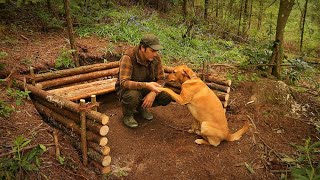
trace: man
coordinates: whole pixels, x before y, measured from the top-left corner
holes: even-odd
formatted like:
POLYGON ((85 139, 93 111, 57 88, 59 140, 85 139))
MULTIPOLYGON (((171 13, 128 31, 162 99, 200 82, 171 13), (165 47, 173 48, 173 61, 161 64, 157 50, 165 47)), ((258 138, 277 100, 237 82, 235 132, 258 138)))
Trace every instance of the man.
POLYGON ((164 70, 158 52, 163 48, 158 38, 152 34, 147 34, 142 37, 139 45, 127 50, 122 57, 120 61, 119 74, 118 80, 116 83, 116 90, 121 102, 123 114, 123 122, 127 127, 134 128, 138 127, 138 122, 134 118, 134 113, 139 112, 144 119, 151 120, 153 119, 153 115, 148 109, 153 106, 157 106, 161 105, 164 106, 168 104, 172 101, 171 97, 165 92, 161 92, 156 88, 163 86, 165 82, 164 70))

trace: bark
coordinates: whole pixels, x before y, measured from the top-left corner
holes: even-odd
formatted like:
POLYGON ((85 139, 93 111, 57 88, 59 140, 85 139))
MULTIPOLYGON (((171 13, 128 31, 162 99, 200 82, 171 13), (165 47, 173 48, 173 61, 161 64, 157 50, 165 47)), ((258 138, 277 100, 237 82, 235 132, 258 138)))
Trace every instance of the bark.
POLYGON ((52 87, 69 84, 83 81, 90 80, 103 77, 114 75, 118 73, 119 69, 120 68, 112 68, 114 69, 110 69, 93 72, 71 76, 60 78, 55 79, 36 83, 36 87, 41 89, 45 89, 51 87, 52 87))
POLYGON ((205 0, 204 13, 204 19, 207 20, 208 20, 208 12, 209 4, 209 0, 205 0))
POLYGON ((104 63, 100 63, 91 65, 84 66, 68 69, 61 70, 57 71, 44 73, 38 74, 35 75, 34 79, 36 82, 48 80, 65 77, 73 75, 82 74, 97 71, 102 70, 115 68, 119 67, 119 61, 115 61, 117 62, 104 63))
POLYGON ((264 13, 264 0, 259 0, 259 9, 257 17, 257 30, 260 31, 261 29, 262 21, 264 13))
POLYGON ((110 147, 106 146, 99 146, 98 144, 88 141, 88 146, 90 147, 101 154, 102 155, 108 155, 110 152, 110 147))
POLYGON ((71 16, 70 9, 70 0, 64 0, 65 15, 66 15, 67 24, 70 43, 71 48, 73 51, 72 53, 73 59, 77 67, 81 66, 80 65, 77 53, 77 50, 75 41, 73 28, 71 16))
POLYGON ((217 84, 230 87, 232 82, 231 80, 221 79, 217 77, 212 75, 206 74, 205 77, 206 82, 213 82, 217 84))
MULTIPOLYGON (((71 101, 66 100, 63 98, 59 96, 52 94, 49 93, 43 90, 39 89, 34 86, 27 84, 23 84, 23 82, 19 81, 16 82, 19 88, 24 90, 25 89, 26 89, 32 92, 30 93, 42 99, 43 100, 48 101, 52 103, 56 106, 58 106, 62 108, 65 108, 73 112, 75 112, 79 114, 79 104, 77 104, 71 101)), ((86 117, 102 124, 105 125, 109 122, 109 117, 105 115, 95 111, 88 110, 87 112, 86 110, 86 117)))

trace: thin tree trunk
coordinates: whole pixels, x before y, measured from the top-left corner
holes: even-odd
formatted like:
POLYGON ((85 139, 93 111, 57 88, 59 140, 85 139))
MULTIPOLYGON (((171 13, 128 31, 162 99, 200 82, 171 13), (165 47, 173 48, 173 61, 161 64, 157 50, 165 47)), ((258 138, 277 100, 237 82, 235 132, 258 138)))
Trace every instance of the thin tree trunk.
POLYGON ((257 17, 258 22, 257 23, 257 30, 260 31, 261 29, 262 21, 263 17, 263 13, 264 3, 263 5, 264 0, 259 0, 259 9, 257 17))
POLYGON ((241 23, 242 17, 243 2, 243 0, 241 0, 240 3, 239 17, 238 26, 237 35, 240 36, 241 23))
POLYGON ((303 45, 304 29, 305 25, 306 17, 307 12, 308 0, 306 0, 305 3, 303 14, 302 19, 301 35, 300 38, 300 53, 302 53, 303 49, 303 45))
POLYGON ((66 17, 68 30, 69 37, 71 49, 74 51, 72 53, 73 59, 77 67, 81 66, 80 65, 79 60, 77 55, 77 51, 74 34, 72 22, 70 10, 70 0, 64 0, 64 5, 66 17))
POLYGON ((204 19, 207 20, 208 18, 208 10, 209 6, 208 8, 209 4, 209 0, 205 0, 204 11, 204 19))
POLYGON ((279 79, 281 78, 281 66, 284 56, 283 50, 284 30, 289 16, 291 12, 292 8, 294 4, 294 0, 281 0, 280 3, 279 11, 278 15, 276 32, 276 36, 273 48, 273 53, 271 58, 270 63, 271 64, 275 63, 276 65, 268 69, 268 72, 275 76, 279 79))
POLYGON ((183 7, 182 5, 183 17, 184 21, 186 21, 188 13, 187 10, 187 0, 183 0, 183 7))

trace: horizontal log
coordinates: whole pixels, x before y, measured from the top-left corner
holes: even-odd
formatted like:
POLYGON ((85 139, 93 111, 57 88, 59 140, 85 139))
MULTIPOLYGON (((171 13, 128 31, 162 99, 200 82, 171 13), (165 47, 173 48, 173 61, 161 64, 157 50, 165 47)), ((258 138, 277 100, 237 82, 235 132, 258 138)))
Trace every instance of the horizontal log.
MULTIPOLYGON (((105 155, 102 155, 93 149, 93 148, 90 147, 86 149, 88 150, 87 153, 88 157, 92 160, 98 163, 103 166, 107 166, 110 165, 111 161, 111 157, 109 155, 103 156, 105 155)), ((71 138, 70 141, 71 143, 76 149, 81 150, 81 143, 75 139, 73 138, 71 138)))
POLYGON ((117 80, 117 78, 113 78, 111 79, 107 79, 91 82, 86 82, 82 84, 80 84, 64 87, 56 89, 49 90, 46 92, 58 95, 64 97, 64 93, 77 91, 80 90, 91 89, 93 87, 98 87, 102 85, 108 84, 112 84, 114 85, 117 80))
POLYGON ((107 174, 111 172, 111 166, 105 166, 107 167, 102 166, 96 162, 94 161, 89 162, 95 167, 96 170, 97 168, 97 173, 103 174, 107 174))
MULTIPOLYGON (((81 134, 81 130, 79 126, 74 122, 70 119, 63 116, 57 113, 46 107, 40 103, 36 102, 34 102, 35 107, 37 108, 38 112, 52 118, 62 124, 66 127, 72 130, 77 134, 79 135, 81 134)), ((108 140, 106 137, 100 136, 95 134, 90 131, 87 131, 87 139, 88 141, 92 141, 99 144, 100 146, 104 146, 107 144, 108 140)))
POLYGON ((110 151, 110 147, 106 146, 99 146, 98 144, 88 141, 88 146, 90 147, 101 154, 102 155, 109 155, 110 151))
MULTIPOLYGON (((46 101, 38 97, 33 97, 31 98, 37 102, 38 102, 52 110, 59 114, 68 118, 72 120, 78 124, 80 124, 80 118, 79 114, 76 113, 59 107, 54 105, 53 103, 46 101)), ((99 135, 104 136, 109 132, 109 127, 106 125, 102 125, 98 123, 91 119, 87 119, 87 128, 91 131, 99 135)))
POLYGON ((217 77, 213 75, 207 74, 205 74, 205 81, 207 82, 211 82, 221 85, 230 87, 231 85, 231 80, 222 79, 217 77))
POLYGON ((34 79, 36 82, 48 80, 53 79, 70 76, 80 74, 91 72, 98 71, 106 69, 110 69, 119 67, 119 61, 115 61, 117 62, 104 63, 94 64, 92 65, 82 66, 74 68, 61 70, 50 72, 38 74, 35 75, 34 79))
POLYGON ((206 83, 207 86, 211 89, 212 89, 223 92, 228 93, 230 92, 230 87, 225 86, 221 85, 211 82, 212 83, 206 83))
POLYGON ((65 77, 54 79, 37 83, 36 84, 35 86, 40 89, 45 89, 50 87, 54 87, 68 84, 80 82, 94 79, 108 76, 112 75, 116 75, 119 71, 119 68, 112 68, 114 69, 100 70, 102 71, 91 72, 83 74, 81 74, 65 77))
MULTIPOLYGON (((79 104, 73 102, 65 99, 59 96, 52 94, 40 89, 36 88, 36 87, 29 84, 24 84, 24 83, 20 81, 16 81, 17 84, 19 88, 24 90, 25 88, 30 91, 32 92, 30 93, 46 101, 48 101, 55 104, 55 106, 58 106, 62 108, 65 108, 73 112, 79 113, 79 104)), ((86 117, 102 124, 102 125, 106 125, 109 121, 109 117, 105 115, 95 111, 88 110, 87 112, 86 110, 86 117)))

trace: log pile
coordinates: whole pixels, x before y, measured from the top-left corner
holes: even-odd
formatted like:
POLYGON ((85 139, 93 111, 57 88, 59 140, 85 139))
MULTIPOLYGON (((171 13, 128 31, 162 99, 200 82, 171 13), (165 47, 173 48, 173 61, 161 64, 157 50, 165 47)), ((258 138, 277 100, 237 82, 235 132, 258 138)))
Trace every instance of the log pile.
MULTIPOLYGON (((21 89, 26 89, 31 92, 31 97, 39 113, 44 115, 53 119, 56 124, 60 125, 56 127, 62 126, 69 131, 63 131, 73 137, 74 137, 72 143, 75 147, 82 151, 83 163, 85 165, 90 164, 94 164, 97 169, 102 173, 109 173, 111 170, 110 166, 111 158, 109 154, 111 148, 107 146, 108 140, 106 136, 109 131, 108 123, 109 121, 109 117, 96 111, 91 110, 91 108, 95 107, 97 103, 78 104, 74 102, 67 100, 62 97, 55 95, 40 89, 32 85, 18 81, 17 84, 21 89), (76 139, 82 139, 80 141, 76 139)), ((80 100, 84 103, 86 101, 80 100)))
MULTIPOLYGON (((96 95, 104 94, 115 91, 115 83, 118 78, 115 78, 118 73, 119 61, 116 62, 103 63, 63 70, 39 74, 34 74, 32 67, 30 70, 31 75, 27 76, 26 82, 19 82, 17 83, 21 89, 28 89, 31 93, 35 106, 40 113, 48 117, 56 123, 67 129, 66 133, 73 137, 72 144, 82 152, 83 162, 84 165, 92 165, 98 169, 102 173, 109 173, 111 170, 110 166, 111 158, 109 154, 110 150, 108 143, 107 135, 109 131, 108 121, 109 117, 96 111, 98 104, 95 99, 96 95), (84 98, 91 97, 91 103, 85 103, 84 98), (80 100, 80 104, 75 103, 80 100)), ((213 90, 225 108, 228 104, 231 81, 204 74, 205 82, 209 88, 213 90)), ((180 90, 180 85, 168 84, 166 85, 179 94, 180 90)), ((172 67, 165 67, 165 73, 171 73, 173 69, 172 67)))

